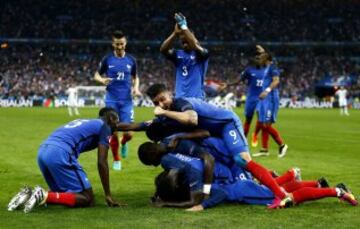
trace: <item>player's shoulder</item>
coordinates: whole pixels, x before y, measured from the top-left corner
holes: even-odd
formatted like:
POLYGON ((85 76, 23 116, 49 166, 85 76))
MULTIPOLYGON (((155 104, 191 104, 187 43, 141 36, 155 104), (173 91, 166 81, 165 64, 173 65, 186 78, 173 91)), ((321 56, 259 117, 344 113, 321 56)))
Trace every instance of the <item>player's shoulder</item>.
POLYGON ((136 59, 132 54, 126 53, 126 57, 131 60, 131 61, 136 62, 136 59))
POLYGON ((174 110, 181 111, 189 110, 193 109, 192 100, 191 98, 186 98, 180 97, 182 98, 174 98, 173 102, 173 106, 174 110))
POLYGON ((113 52, 109 52, 105 54, 102 59, 103 62, 108 60, 110 58, 114 57, 114 56, 113 52))

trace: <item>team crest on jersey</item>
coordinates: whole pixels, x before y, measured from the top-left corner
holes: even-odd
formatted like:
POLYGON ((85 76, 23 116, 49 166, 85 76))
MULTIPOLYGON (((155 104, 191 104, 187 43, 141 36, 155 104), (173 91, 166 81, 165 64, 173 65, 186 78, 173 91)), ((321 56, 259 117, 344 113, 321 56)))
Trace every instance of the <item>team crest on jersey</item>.
POLYGON ((194 60, 195 58, 194 54, 193 56, 192 54, 190 57, 191 60, 194 60))
POLYGON ((129 70, 131 69, 131 65, 128 64, 126 65, 129 70))

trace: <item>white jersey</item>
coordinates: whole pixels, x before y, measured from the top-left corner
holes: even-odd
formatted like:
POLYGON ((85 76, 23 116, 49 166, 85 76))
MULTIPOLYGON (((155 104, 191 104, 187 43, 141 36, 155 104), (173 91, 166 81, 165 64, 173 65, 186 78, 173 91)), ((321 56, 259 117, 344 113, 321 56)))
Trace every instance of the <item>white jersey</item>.
POLYGON ((76 89, 74 88, 70 88, 67 90, 68 98, 68 106, 77 106, 77 99, 78 95, 76 94, 78 94, 76 89))
POLYGON ((339 105, 340 107, 343 106, 347 106, 347 101, 346 97, 347 95, 347 90, 345 89, 338 89, 340 90, 336 91, 336 95, 338 96, 339 105))

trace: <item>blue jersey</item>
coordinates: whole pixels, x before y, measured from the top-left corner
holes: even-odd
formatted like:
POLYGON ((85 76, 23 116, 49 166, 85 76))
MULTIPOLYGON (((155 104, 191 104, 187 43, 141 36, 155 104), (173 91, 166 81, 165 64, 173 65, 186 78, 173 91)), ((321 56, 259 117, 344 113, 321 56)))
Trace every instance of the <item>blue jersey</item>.
POLYGON ((174 99, 173 104, 171 110, 182 112, 188 110, 194 110, 198 115, 198 128, 204 129, 210 131, 211 135, 217 137, 221 136, 224 125, 233 122, 238 122, 239 120, 238 116, 232 111, 217 107, 213 105, 196 98, 177 98, 179 99, 174 99))
POLYGON ((173 62, 176 68, 175 97, 192 97, 199 98, 203 99, 205 95, 204 90, 204 82, 208 66, 208 62, 209 58, 208 52, 205 48, 204 52, 194 51, 187 52, 183 50, 172 50, 165 56, 173 62))
POLYGON ((78 158, 79 154, 83 152, 89 151, 95 149, 100 144, 108 146, 109 138, 112 134, 110 127, 104 123, 101 119, 93 119, 89 120, 83 119, 79 119, 71 122, 59 128, 52 133, 41 145, 54 145, 59 147, 63 149, 68 152, 75 154, 76 158, 78 158))
MULTIPOLYGON (((203 178, 204 166, 202 161, 198 158, 188 156, 181 154, 178 153, 174 154, 167 154, 162 157, 161 162, 161 166, 165 169, 169 170, 170 169, 177 169, 185 175, 186 182, 188 183, 191 191, 197 191, 202 190, 203 186, 203 178)), ((230 169, 216 161, 214 169, 214 183, 233 183, 234 179, 230 169)))
POLYGON ((258 100, 261 93, 264 90, 263 85, 266 77, 271 73, 270 69, 270 65, 260 68, 255 67, 257 66, 250 66, 248 67, 242 72, 241 77, 242 79, 247 80, 247 100, 258 100))
MULTIPOLYGON (((219 162, 224 165, 230 168, 232 174, 235 180, 241 180, 252 179, 251 174, 235 164, 232 154, 226 146, 224 141, 219 138, 209 137, 201 139, 193 140, 180 140, 177 145, 173 152, 199 158, 199 154, 205 152, 210 154, 214 157, 215 161, 219 162)), ((166 143, 173 137, 171 136, 161 141, 166 143)))
POLYGON ((132 77, 137 75, 137 67, 135 58, 128 54, 123 57, 117 57, 112 53, 105 56, 99 64, 98 71, 100 75, 104 74, 113 80, 107 85, 106 90, 106 101, 112 102, 128 100, 132 100, 131 94, 132 82, 132 77))
POLYGON ((210 197, 202 202, 202 206, 205 208, 209 208, 214 206, 220 203, 225 201, 232 202, 239 202, 249 204, 268 205, 272 203, 275 197, 273 193, 266 186, 260 185, 255 182, 251 180, 239 180, 234 183, 230 184, 213 184, 211 188, 210 197))

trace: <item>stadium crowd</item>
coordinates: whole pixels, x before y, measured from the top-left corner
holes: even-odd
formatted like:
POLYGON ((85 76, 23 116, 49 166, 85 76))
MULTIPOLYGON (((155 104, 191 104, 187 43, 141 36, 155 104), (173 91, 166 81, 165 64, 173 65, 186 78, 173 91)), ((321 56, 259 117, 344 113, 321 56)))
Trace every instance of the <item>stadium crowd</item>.
MULTIPOLYGON (((159 53, 160 42, 170 34, 173 28, 173 12, 182 11, 189 20, 189 25, 201 42, 205 42, 205 46, 210 49, 211 55, 207 78, 230 82, 235 80, 246 66, 251 55, 250 47, 237 44, 237 40, 255 44, 259 41, 285 42, 290 41, 345 41, 350 42, 360 40, 360 15, 356 10, 360 5, 359 1, 352 0, 338 1, 334 0, 306 1, 259 1, 231 1, 201 0, 193 2, 187 1, 109 1, 57 1, 50 4, 46 1, 36 1, 15 0, 6 2, 0 8, 0 36, 4 42, 0 51, 0 98, 17 98, 62 96, 68 87, 76 85, 97 85, 93 80, 93 75, 102 56, 110 49, 110 45, 97 44, 64 43, 51 41, 40 43, 6 43, 6 38, 103 39, 109 40, 110 33, 116 28, 121 28, 129 38, 129 51, 137 58, 140 79, 143 83, 141 89, 155 82, 166 82, 172 87, 174 83, 173 68, 159 53), (212 41, 217 41, 210 46, 206 44, 212 41)), ((355 50, 360 51, 358 47, 328 46, 274 46, 270 48, 282 72, 281 96, 302 98, 314 95, 314 88, 324 76, 335 78, 353 76, 355 80, 350 89, 350 97, 360 97, 359 67, 360 59, 354 56, 355 50)), ((240 97, 245 91, 245 85, 238 85, 227 89, 235 92, 240 97)))
MULTIPOLYGON (((15 45, 2 50, 0 66, 0 94, 2 98, 35 98, 40 97, 63 96, 68 87, 80 85, 97 85, 93 80, 93 75, 101 58, 111 46, 79 45, 49 45, 43 46, 15 45)), ((281 96, 287 98, 295 96, 301 98, 314 95, 314 89, 318 81, 326 76, 340 77, 351 75, 358 76, 360 65, 342 56, 316 56, 310 49, 305 52, 300 52, 294 57, 279 57, 278 64, 282 72, 281 91, 281 96)), ((146 87, 156 82, 165 82, 172 87, 174 83, 173 67, 159 52, 157 47, 148 47, 138 48, 131 51, 137 58, 141 82, 140 90, 145 91, 146 87)), ((211 55, 207 78, 229 82, 235 81, 247 64, 250 57, 249 52, 239 49, 228 48, 220 50, 214 50, 211 55)), ((357 76, 357 81, 350 90, 350 97, 360 97, 360 80, 357 76)), ((240 84, 229 89, 239 96, 245 93, 245 84, 240 84)))
POLYGON ((163 1, 159 0, 151 1, 128 0, 116 1, 105 0, 77 1, 54 1, 50 4, 46 1, 37 0, 33 1, 18 0, 4 2, 1 12, 0 37, 62 38, 102 38, 107 39, 112 30, 120 27, 127 32, 131 39, 144 40, 160 40, 167 36, 173 27, 172 20, 174 12, 184 12, 190 22, 190 27, 205 41, 211 40, 232 41, 265 41, 358 41, 360 34, 360 16, 357 10, 360 6, 360 1, 350 0, 339 1, 335 0, 303 1, 299 0, 295 1, 280 0, 263 1, 259 0, 247 1, 234 1, 228 0, 218 1, 214 0, 184 1, 163 1))

